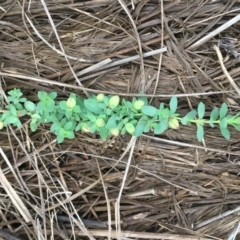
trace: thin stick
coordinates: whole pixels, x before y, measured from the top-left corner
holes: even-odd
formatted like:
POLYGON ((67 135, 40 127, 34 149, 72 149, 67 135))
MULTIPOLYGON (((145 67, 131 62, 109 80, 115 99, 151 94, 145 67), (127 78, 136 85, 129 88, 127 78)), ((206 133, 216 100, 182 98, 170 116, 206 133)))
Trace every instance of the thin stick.
POLYGON ((186 147, 190 147, 198 149, 202 149, 206 151, 211 151, 225 154, 229 154, 239 156, 240 152, 240 151, 227 151, 219 149, 205 147, 192 144, 190 144, 182 142, 169 140, 157 137, 155 137, 143 134, 142 136, 147 138, 150 139, 157 141, 168 143, 174 145, 186 147))
POLYGON ((111 207, 110 203, 106 189, 104 182, 104 181, 101 171, 99 164, 97 159, 96 158, 96 163, 98 168, 101 180, 103 188, 106 201, 107 208, 108 218, 108 240, 111 240, 111 231, 112 231, 111 227, 112 223, 111 218, 111 207))
MULTIPOLYGON (((119 65, 125 64, 130 62, 135 61, 140 59, 140 55, 136 55, 131 57, 130 57, 116 61, 111 63, 107 65, 102 68, 101 69, 101 70, 104 69, 119 65)), ((159 54, 167 51, 167 48, 165 47, 163 48, 147 52, 142 55, 143 57, 144 58, 159 54)))
POLYGON ((112 60, 108 58, 100 62, 98 62, 98 63, 84 69, 76 73, 77 78, 78 77, 90 72, 95 71, 99 69, 101 69, 106 65, 112 62, 112 60))
MULTIPOLYGON (((140 59, 140 61, 141 65, 140 63, 141 77, 143 79, 141 79, 144 84, 142 86, 143 88, 145 84, 145 80, 144 65, 143 58, 142 45, 138 31, 134 21, 126 5, 123 0, 118 0, 118 1, 126 13, 129 18, 131 23, 132 23, 133 28, 136 38, 138 44, 140 59)), ((140 89, 143 90, 145 89, 140 89)))
POLYGON ((237 85, 236 85, 234 81, 230 75, 225 67, 224 63, 223 62, 223 58, 220 50, 218 46, 215 45, 214 48, 217 54, 218 58, 220 62, 221 67, 225 75, 234 89, 235 89, 238 94, 239 96, 240 94, 240 90, 237 85))
POLYGON ((235 240, 240 228, 240 220, 238 220, 238 221, 228 235, 227 240, 235 240))
POLYGON ((27 15, 25 13, 25 16, 27 20, 31 26, 38 37, 48 46, 54 51, 61 55, 62 56, 66 56, 67 58, 81 62, 90 62, 92 61, 81 58, 78 58, 67 55, 59 50, 57 49, 53 46, 40 34, 31 21, 27 15))
POLYGON ((188 46, 188 50, 193 50, 200 46, 218 34, 226 29, 240 20, 240 14, 239 14, 233 18, 232 19, 228 21, 224 24, 213 31, 211 32, 207 35, 201 39, 199 40, 189 47, 188 46))
MULTIPOLYGON (((183 239, 186 240, 210 240, 214 238, 210 237, 201 237, 192 235, 180 234, 159 233, 144 232, 126 231, 122 231, 121 234, 121 239, 130 239, 128 238, 135 239, 156 239, 175 240, 183 239)), ((91 236, 100 237, 106 237, 108 234, 108 230, 89 230, 89 232, 93 235, 91 236)), ((84 233, 78 230, 75 230, 75 234, 78 236, 85 236, 84 233)), ((116 231, 112 231, 112 238, 114 238, 114 240, 117 236, 117 232, 116 231)), ((70 234, 73 232, 71 231, 73 230, 69 229, 64 230, 67 231, 69 235, 70 234)), ((51 233, 49 229, 47 233, 51 233)), ((202 235, 205 236, 207 235, 202 235)))
MULTIPOLYGON (((0 71, 0 76, 7 77, 17 78, 27 80, 31 80, 37 82, 39 82, 41 84, 45 83, 46 84, 60 86, 65 87, 71 89, 75 89, 80 90, 84 89, 80 86, 77 86, 63 83, 55 81, 45 79, 45 78, 29 76, 21 74, 19 74, 5 73, 0 71)), ((216 94, 228 93, 232 93, 234 91, 232 90, 228 90, 230 91, 206 92, 199 93, 179 94, 173 94, 177 97, 183 97, 190 96, 195 97, 200 96, 204 96, 216 94)), ((172 96, 172 94, 159 94, 157 95, 149 94, 144 95, 147 97, 154 97, 171 98, 172 96)), ((87 88, 83 88, 93 93, 97 93, 114 94, 114 92, 108 91, 103 91, 87 88)), ((121 93, 117 92, 118 95, 121 96, 128 96, 137 97, 142 96, 142 94, 138 94, 130 93, 132 94, 126 93, 121 93)))
POLYGON ((207 220, 202 222, 202 223, 197 224, 194 228, 194 230, 196 230, 208 224, 213 222, 214 221, 218 220, 230 215, 240 211, 240 206, 236 207, 235 209, 227 211, 223 213, 213 217, 207 220))
POLYGON ((125 171, 122 182, 121 187, 119 191, 119 194, 115 204, 115 208, 116 220, 115 218, 116 223, 117 239, 120 240, 121 240, 121 232, 120 209, 120 204, 121 198, 125 183, 127 179, 128 172, 131 164, 131 161, 137 137, 132 137, 130 142, 129 142, 128 146, 131 146, 131 148, 127 163, 125 170, 125 171))
POLYGON ((61 41, 57 31, 55 25, 48 9, 46 5, 45 0, 41 0, 41 2, 47 15, 53 30, 53 32, 54 32, 59 44, 65 59, 72 73, 75 78, 75 79, 78 83, 83 89, 82 89, 87 97, 89 97, 89 94, 82 84, 79 80, 75 73, 75 72, 72 67, 67 56, 66 55, 66 54, 61 41))
MULTIPOLYGON (((28 209, 21 199, 17 193, 13 188, 5 176, 1 168, 0 169, 0 181, 2 188, 6 191, 7 195, 10 199, 12 203, 16 208, 27 223, 31 221, 32 220, 31 215, 28 209)), ((0 148, 0 154, 1 154, 3 159, 9 164, 9 162, 6 156, 1 147, 0 148)))
MULTIPOLYGON (((162 63, 163 54, 160 54, 159 59, 158 68, 156 80, 153 92, 153 94, 155 94, 158 86, 160 75, 162 63)), ((164 36, 164 17, 165 17, 163 9, 163 0, 161 0, 161 32, 162 36, 164 36)), ((163 38, 161 40, 161 49, 163 46, 163 38)), ((149 102, 150 103, 152 102, 153 98, 154 97, 152 97, 149 102)))

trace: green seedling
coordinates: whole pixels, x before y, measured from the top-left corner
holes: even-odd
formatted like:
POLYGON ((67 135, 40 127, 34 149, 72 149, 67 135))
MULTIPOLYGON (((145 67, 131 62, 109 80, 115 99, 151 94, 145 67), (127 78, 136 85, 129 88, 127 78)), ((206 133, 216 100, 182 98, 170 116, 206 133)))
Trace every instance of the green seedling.
POLYGON ((217 126, 225 139, 230 139, 230 135, 229 126, 233 126, 236 130, 240 131, 240 113, 233 115, 229 114, 227 103, 222 104, 220 109, 215 107, 211 112, 208 118, 205 117, 205 104, 200 102, 196 110, 192 110, 184 116, 177 113, 178 105, 178 100, 176 96, 172 97, 167 108, 162 102, 158 108, 148 104, 148 99, 142 95, 129 101, 116 95, 112 96, 107 96, 103 94, 93 95, 87 99, 81 98, 72 93, 66 101, 56 101, 57 93, 38 92, 39 101, 35 103, 24 98, 20 89, 15 89, 8 92, 7 100, 8 102, 0 115, 0 130, 9 125, 13 126, 21 129, 22 125, 20 118, 27 115, 30 119, 30 127, 31 131, 36 131, 40 124, 50 124, 50 131, 57 135, 57 143, 62 143, 66 137, 68 139, 74 139, 76 131, 81 131, 87 133, 98 133, 102 139, 106 139, 111 135, 116 137, 122 134, 129 134, 137 137, 143 134, 151 131, 155 134, 162 134, 168 129, 180 129, 180 124, 184 125, 195 124, 197 129, 196 134, 196 138, 201 142, 204 138, 204 126, 208 125, 213 128, 217 126))

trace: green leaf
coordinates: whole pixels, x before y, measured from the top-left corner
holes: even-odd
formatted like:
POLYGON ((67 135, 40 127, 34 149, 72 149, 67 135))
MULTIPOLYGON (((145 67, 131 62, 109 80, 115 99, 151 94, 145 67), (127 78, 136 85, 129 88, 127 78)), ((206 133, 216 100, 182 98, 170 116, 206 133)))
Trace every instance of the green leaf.
POLYGON ((141 136, 144 131, 145 126, 147 125, 147 121, 146 121, 144 116, 140 118, 136 126, 134 136, 138 137, 141 136))
POLYGON ((74 139, 74 135, 73 131, 67 131, 65 135, 66 137, 66 138, 70 139, 74 139))
POLYGON ((57 93, 56 92, 52 92, 48 95, 51 99, 55 99, 57 97, 57 93))
POLYGON ((198 106, 198 115, 199 119, 202 119, 204 117, 205 111, 205 107, 204 103, 200 102, 198 106))
POLYGON ((76 97, 76 101, 77 105, 81 108, 79 109, 84 109, 85 108, 84 103, 84 99, 80 97, 76 97))
POLYGON ((65 118, 64 118, 60 121, 60 125, 63 126, 67 123, 67 119, 65 118))
POLYGON ((164 103, 160 103, 159 108, 160 113, 164 108, 164 103))
POLYGON ((186 116, 188 121, 191 120, 195 119, 197 114, 197 111, 196 110, 192 110, 188 113, 187 114, 186 116))
POLYGON ((106 140, 109 135, 109 130, 104 127, 100 128, 99 132, 101 139, 106 140))
POLYGON ((170 114, 170 110, 167 108, 166 108, 162 110, 160 116, 160 117, 164 119, 168 119, 170 114))
POLYGON ((152 126, 148 123, 147 123, 144 128, 144 133, 148 133, 150 130, 150 126, 152 126))
POLYGON ((175 113, 177 109, 178 104, 178 100, 176 96, 172 96, 171 100, 170 101, 170 105, 169 103, 171 113, 175 113))
POLYGON ((240 125, 234 124, 232 124, 236 130, 240 131, 240 125))
POLYGON ((98 114, 102 113, 102 109, 98 106, 98 101, 95 99, 86 99, 84 102, 85 107, 90 111, 94 113, 98 114))
POLYGON ((37 105, 36 109, 39 111, 43 111, 45 108, 44 103, 42 102, 38 102, 37 105))
POLYGON ((73 112, 76 113, 80 113, 81 111, 80 107, 77 105, 73 108, 73 112))
POLYGON ((168 128, 168 120, 166 119, 160 122, 161 123, 154 125, 156 124, 153 124, 154 132, 154 134, 161 134, 167 130, 168 128))
POLYGON ((197 125, 197 138, 200 143, 203 139, 204 137, 204 130, 202 125, 198 124, 197 125))
POLYGON ((214 124, 212 119, 209 120, 209 125, 213 128, 214 128, 214 124))
POLYGON ((228 125, 226 117, 222 119, 221 120, 219 125, 221 126, 219 127, 224 129, 227 128, 227 123, 228 125))
POLYGON ((23 105, 20 103, 18 103, 14 105, 17 110, 24 110, 23 105))
POLYGON ((212 121, 216 121, 217 120, 219 115, 219 111, 218 108, 214 107, 215 108, 211 111, 210 118, 212 121))
POLYGON ((11 116, 6 117, 4 123, 7 124, 14 124, 18 122, 19 121, 18 117, 10 115, 11 116))
POLYGON ((67 101, 61 101, 59 104, 59 105, 62 110, 66 110, 68 108, 67 105, 67 101))
POLYGON ((94 123, 90 128, 90 133, 94 133, 97 129, 97 127, 94 123))
POLYGON ((59 122, 55 122, 55 123, 51 125, 50 130, 52 132, 56 133, 61 127, 61 126, 59 122))
POLYGON ((127 118, 124 118, 122 122, 124 123, 122 124, 126 124, 129 120, 129 118, 125 117, 127 118))
POLYGON ((156 115, 157 111, 157 109, 155 107, 151 106, 143 106, 141 110, 143 114, 147 115, 152 117, 156 115))
POLYGON ((24 103, 25 102, 28 100, 25 98, 20 98, 19 101, 20 102, 24 103))
POLYGON ((64 140, 64 136, 60 135, 57 136, 57 141, 58 143, 62 143, 64 140))
MULTIPOLYGON (((105 96, 105 97, 103 101, 106 106, 108 106, 109 102, 109 100, 110 96, 105 96)), ((124 98, 123 100, 125 101, 124 98)))
POLYGON ((126 128, 124 127, 121 131, 121 135, 124 135, 126 132, 126 128))
POLYGON ((226 103, 223 103, 220 109, 220 119, 221 119, 226 116, 226 115, 228 111, 228 107, 226 103))
POLYGON ((106 109, 106 113, 107 115, 111 115, 112 113, 112 109, 108 109, 110 108, 106 109))
POLYGON ((8 105, 9 107, 9 109, 11 113, 13 116, 17 116, 17 111, 15 107, 16 106, 14 106, 12 104, 8 105))
POLYGON ((79 131, 81 128, 81 123, 80 123, 76 126, 75 131, 79 131))
POLYGON ((22 125, 19 119, 18 118, 17 122, 14 123, 14 127, 15 125, 19 130, 22 126, 22 125))
POLYGON ((223 137, 228 140, 230 139, 230 133, 228 129, 226 128, 221 128, 220 126, 220 130, 223 137))
POLYGON ((105 110, 107 106, 103 103, 99 103, 98 105, 100 108, 105 110))
POLYGON ((10 116, 11 116, 11 115, 10 111, 8 111, 4 113, 3 114, 1 118, 3 120, 10 116))
POLYGON ((37 123, 32 121, 30 124, 30 128, 32 132, 35 132, 37 130, 38 126, 38 124, 37 123))
POLYGON ((39 100, 43 100, 47 97, 47 93, 45 92, 40 91, 39 90, 38 95, 39 100))
POLYGON ((60 104, 59 105, 62 110, 66 110, 67 106, 66 102, 67 103, 66 101, 62 101, 58 103, 60 104))
POLYGON ((124 124, 122 121, 118 123, 117 127, 119 130, 123 128, 124 124))
POLYGON ((97 119, 96 116, 90 113, 88 114, 88 118, 90 121, 95 123, 97 119))
POLYGON ((117 127, 116 117, 114 115, 110 117, 107 122, 106 127, 108 129, 112 129, 117 127))
POLYGON ((72 122, 67 122, 64 126, 64 130, 68 131, 69 130, 72 128, 73 124, 72 122))
POLYGON ((13 102, 15 98, 16 97, 8 96, 7 97, 8 102, 13 102))
POLYGON ((36 107, 36 106, 33 102, 29 101, 26 101, 24 104, 25 109, 30 112, 31 112, 35 111, 36 107))
POLYGON ((187 125, 188 124, 188 120, 187 116, 183 117, 181 120, 181 124, 183 125, 187 125))
POLYGON ((132 103, 128 101, 126 101, 125 104, 126 107, 132 109, 132 103))

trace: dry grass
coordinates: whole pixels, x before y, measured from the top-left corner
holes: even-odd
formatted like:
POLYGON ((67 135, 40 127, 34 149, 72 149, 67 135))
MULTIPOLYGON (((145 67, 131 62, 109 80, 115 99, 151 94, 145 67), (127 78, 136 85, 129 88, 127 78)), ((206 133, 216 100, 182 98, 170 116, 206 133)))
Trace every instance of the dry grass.
MULTIPOLYGON (((239 133, 232 130, 231 141, 224 140, 217 129, 207 129, 204 143, 197 143, 194 126, 183 127, 179 130, 168 130, 165 134, 157 136, 145 135, 137 139, 132 139, 128 136, 113 138, 103 141, 96 135, 78 133, 75 139, 58 145, 47 127, 42 126, 36 133, 28 132, 27 121, 22 130, 9 128, 0 132, 0 156, 1 161, 0 176, 0 237, 11 240, 30 239, 187 239, 239 239, 235 236, 239 231, 239 205, 240 189, 239 166, 240 160, 239 133)), ((35 101, 39 90, 58 92, 60 98, 65 98, 71 92, 84 96, 98 92, 111 92, 130 97, 143 91, 152 99, 152 104, 156 105, 162 101, 168 101, 172 94, 180 94, 180 110, 183 114, 203 100, 208 111, 226 101, 232 113, 239 112, 238 80, 240 71, 239 56, 239 35, 240 23, 233 19, 240 14, 240 3, 236 1, 173 1, 155 0, 120 1, 104 0, 100 1, 48 0, 0 0, 0 61, 1 93, 5 92, 15 87, 21 88, 25 95, 35 101), (213 45, 219 45, 223 59, 221 65, 213 45), (153 51, 165 48, 166 51, 157 54, 153 51), (130 60, 131 56, 139 56, 134 60, 130 60), (151 55, 144 57, 146 53, 151 55)))

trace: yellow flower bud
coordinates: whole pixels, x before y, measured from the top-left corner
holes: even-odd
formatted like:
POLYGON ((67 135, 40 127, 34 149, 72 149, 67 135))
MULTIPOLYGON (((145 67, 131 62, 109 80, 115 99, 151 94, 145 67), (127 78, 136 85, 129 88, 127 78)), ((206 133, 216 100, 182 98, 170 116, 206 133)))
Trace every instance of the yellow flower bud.
POLYGON ((82 130, 83 132, 88 133, 90 132, 90 128, 91 127, 87 126, 86 122, 84 125, 83 123, 82 130))
POLYGON ((69 97, 66 104, 68 106, 66 107, 73 108, 76 106, 76 99, 73 97, 69 97))
POLYGON ((169 128, 174 129, 179 129, 179 121, 175 118, 171 118, 173 119, 170 119, 168 124, 169 126, 169 128))
POLYGON ((97 127, 103 127, 105 124, 104 120, 102 118, 98 118, 95 123, 97 127))
POLYGON ((4 125, 4 122, 0 121, 0 130, 3 129, 4 125))
POLYGON ((104 98, 104 94, 101 93, 96 96, 96 100, 99 102, 103 102, 104 98))
POLYGON ((117 107, 120 101, 120 100, 119 96, 115 95, 116 96, 112 96, 109 101, 109 107, 113 109, 113 108, 117 107))
POLYGON ((142 109, 142 108, 144 105, 144 101, 140 100, 138 100, 134 102, 133 107, 134 109, 138 110, 142 109))
POLYGON ((119 137, 119 132, 120 132, 118 128, 114 128, 110 130, 110 132, 112 135, 117 137, 118 135, 119 137))
POLYGON ((133 124, 131 123, 126 123, 125 126, 126 130, 129 134, 133 134, 135 130, 135 128, 133 124))

